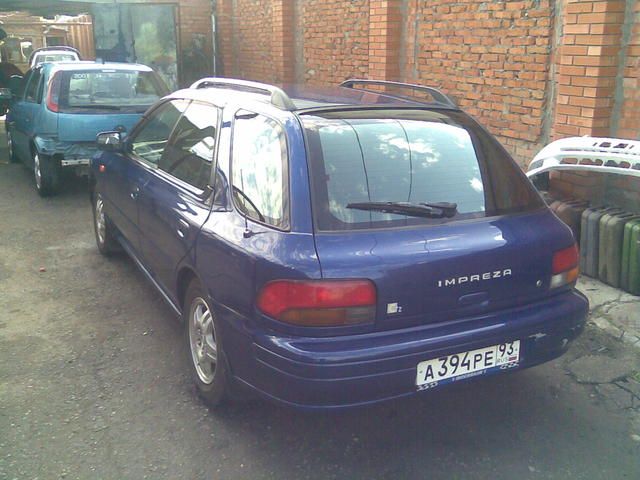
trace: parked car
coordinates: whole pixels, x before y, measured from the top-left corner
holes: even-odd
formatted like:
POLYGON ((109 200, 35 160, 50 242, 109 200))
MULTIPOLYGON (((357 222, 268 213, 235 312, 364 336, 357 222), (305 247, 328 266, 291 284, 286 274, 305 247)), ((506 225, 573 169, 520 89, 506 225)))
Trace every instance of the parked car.
POLYGON ((16 65, 8 62, 0 62, 0 116, 4 116, 8 109, 12 97, 10 87, 10 81, 13 76, 20 76, 23 74, 16 65))
POLYGON ((72 47, 66 46, 53 46, 51 47, 44 47, 34 50, 29 57, 29 68, 31 69, 43 63, 79 61, 81 60, 80 54, 78 50, 72 47))
POLYGON ((44 63, 30 70, 14 89, 6 124, 9 154, 12 161, 21 161, 34 170, 35 185, 40 195, 50 195, 58 190, 62 170, 73 169, 85 174, 88 170, 89 160, 96 151, 95 138, 98 133, 107 130, 127 131, 140 119, 147 108, 169 91, 161 79, 151 68, 142 65, 86 62, 44 63))
POLYGON ((102 151, 92 159, 90 179, 96 239, 100 252, 107 255, 123 247, 183 321, 190 368, 199 392, 212 406, 243 386, 269 399, 300 408, 333 408, 360 405, 409 395, 467 379, 531 367, 562 355, 583 329, 588 309, 587 299, 574 288, 577 275, 577 249, 570 230, 550 212, 530 182, 497 141, 442 93, 428 87, 350 80, 340 88, 323 90, 287 89, 238 80, 207 78, 158 102, 126 137, 120 132, 105 132, 96 138, 102 151), (417 101, 395 94, 372 91, 370 82, 392 91, 413 89, 432 96, 434 101, 417 101))

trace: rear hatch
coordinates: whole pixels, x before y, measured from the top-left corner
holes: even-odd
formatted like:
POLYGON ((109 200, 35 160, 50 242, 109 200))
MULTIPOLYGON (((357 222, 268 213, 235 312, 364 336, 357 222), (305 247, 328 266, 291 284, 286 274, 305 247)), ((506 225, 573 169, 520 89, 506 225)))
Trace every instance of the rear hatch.
POLYGON ((64 71, 60 71, 55 74, 51 83, 51 91, 48 102, 49 108, 58 111, 58 124, 59 140, 69 142, 94 142, 98 133, 115 130, 129 132, 149 107, 166 93, 166 88, 154 72, 106 68, 102 69, 64 71))
POLYGON ((457 111, 385 110, 316 113, 301 116, 307 138, 312 189, 316 247, 324 278, 367 278, 374 281, 377 291, 377 329, 389 329, 454 320, 527 304, 548 295, 554 253, 573 244, 571 233, 546 207, 529 181, 501 146, 469 117, 457 111))
POLYGON ((129 114, 119 114, 111 112, 105 112, 100 114, 92 114, 64 113, 59 115, 58 120, 58 136, 61 141, 74 143, 87 142, 95 142, 97 134, 102 132, 113 131, 129 132, 140 119, 143 113, 129 114))

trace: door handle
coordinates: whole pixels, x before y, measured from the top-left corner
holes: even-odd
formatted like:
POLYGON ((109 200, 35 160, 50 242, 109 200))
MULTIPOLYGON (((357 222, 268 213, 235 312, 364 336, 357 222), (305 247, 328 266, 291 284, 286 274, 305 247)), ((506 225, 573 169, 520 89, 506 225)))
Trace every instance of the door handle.
POLYGON ((135 186, 131 192, 130 191, 130 195, 131 199, 136 200, 137 200, 139 196, 140 190, 138 186, 135 186))
POLYGON ((190 226, 188 222, 183 219, 178 219, 176 232, 179 238, 185 238, 187 235, 190 226))

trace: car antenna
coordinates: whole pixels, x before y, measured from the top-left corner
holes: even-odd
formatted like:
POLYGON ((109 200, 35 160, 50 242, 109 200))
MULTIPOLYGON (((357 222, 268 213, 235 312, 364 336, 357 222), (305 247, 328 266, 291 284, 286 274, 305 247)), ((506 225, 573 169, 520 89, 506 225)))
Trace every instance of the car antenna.
MULTIPOLYGON (((243 212, 244 221, 245 225, 245 229, 243 233, 243 237, 245 238, 249 238, 254 234, 249 229, 248 225, 248 221, 246 212, 243 212)), ((244 193, 244 180, 243 171, 244 170, 240 169, 240 173, 241 181, 242 192, 244 193)))

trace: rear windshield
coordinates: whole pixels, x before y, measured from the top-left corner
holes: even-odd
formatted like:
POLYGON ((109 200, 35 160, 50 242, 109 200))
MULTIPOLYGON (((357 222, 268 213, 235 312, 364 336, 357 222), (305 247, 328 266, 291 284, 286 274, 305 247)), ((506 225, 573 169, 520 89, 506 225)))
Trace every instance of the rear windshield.
POLYGON ((59 53, 57 54, 40 54, 36 55, 34 62, 34 66, 41 63, 52 62, 77 61, 77 57, 73 54, 63 53, 59 53))
POLYGON ((498 142, 462 112, 410 110, 369 110, 365 111, 346 111, 300 116, 305 128, 309 152, 315 220, 318 228, 326 231, 397 227, 411 225, 432 224, 534 210, 543 207, 541 199, 525 176, 498 142), (362 202, 405 202, 416 204, 447 202, 457 204, 457 211, 452 218, 426 218, 349 208, 348 204, 362 202))
POLYGON ((62 109, 74 111, 94 111, 98 110, 132 112, 143 112, 168 92, 155 72, 141 71, 122 71, 106 69, 83 71, 63 72, 60 88, 60 99, 59 104, 62 109))

